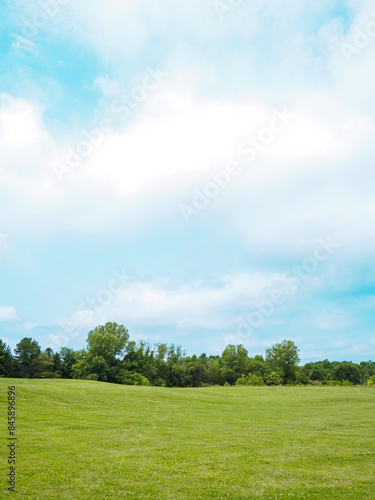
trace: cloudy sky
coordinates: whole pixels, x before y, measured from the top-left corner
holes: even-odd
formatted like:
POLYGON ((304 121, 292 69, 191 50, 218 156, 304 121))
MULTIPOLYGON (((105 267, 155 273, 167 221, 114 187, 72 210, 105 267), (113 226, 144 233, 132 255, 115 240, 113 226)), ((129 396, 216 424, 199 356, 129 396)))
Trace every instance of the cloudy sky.
POLYGON ((325 359, 362 361, 375 358, 375 279, 374 116, 375 6, 368 0, 185 0, 70 0, 29 1, 1 0, 0 7, 1 86, 0 93, 0 338, 13 347, 25 336, 36 338, 43 348, 84 347, 89 329, 111 320, 128 326, 132 338, 180 344, 190 353, 219 354, 228 343, 243 344, 253 356, 285 338, 294 340, 301 350, 302 361, 325 359))

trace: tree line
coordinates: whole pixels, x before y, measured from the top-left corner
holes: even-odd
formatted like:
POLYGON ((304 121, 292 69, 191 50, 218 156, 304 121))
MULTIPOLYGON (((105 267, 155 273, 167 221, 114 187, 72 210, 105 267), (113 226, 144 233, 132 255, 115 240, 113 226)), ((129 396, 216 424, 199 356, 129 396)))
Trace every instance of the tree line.
POLYGON ((56 378, 92 380, 131 385, 147 385, 167 387, 191 387, 241 385, 255 386, 270 385, 352 385, 366 384, 375 387, 375 362, 369 361, 360 363, 329 361, 310 362, 300 367, 299 349, 292 340, 285 340, 267 349, 265 357, 261 355, 250 356, 243 345, 227 345, 221 355, 198 355, 187 356, 180 346, 159 343, 152 345, 143 341, 137 342, 130 340, 128 329, 116 323, 107 323, 96 328, 88 333, 86 348, 79 350, 63 347, 55 354, 50 347, 43 351, 37 341, 27 337, 22 339, 16 346, 13 353, 9 347, 0 339, 0 377, 19 378, 56 378))

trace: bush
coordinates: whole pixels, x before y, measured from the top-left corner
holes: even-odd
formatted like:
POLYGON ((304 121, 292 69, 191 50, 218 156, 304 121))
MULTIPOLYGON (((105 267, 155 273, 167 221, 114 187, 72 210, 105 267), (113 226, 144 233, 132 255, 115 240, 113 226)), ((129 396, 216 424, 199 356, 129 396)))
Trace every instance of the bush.
POLYGON ((328 381, 326 385, 329 386, 341 386, 342 384, 343 383, 337 380, 331 380, 329 381, 328 381))
POLYGON ((155 380, 152 385, 158 387, 167 387, 166 381, 164 379, 160 378, 159 378, 155 380))
POLYGON ((271 372, 271 374, 267 376, 266 375, 265 381, 267 385, 280 385, 283 383, 279 374, 275 372, 271 372))
POLYGON ((368 387, 374 387, 375 385, 375 375, 372 375, 370 379, 367 382, 368 387))
POLYGON ((308 385, 310 384, 310 380, 307 375, 306 375, 302 373, 302 375, 301 373, 297 379, 297 384, 300 385, 308 385))
POLYGON ((40 374, 39 378, 61 378, 61 374, 58 372, 47 371, 44 371, 40 374))
POLYGON ((342 386, 353 386, 354 384, 349 381, 349 380, 345 380, 342 382, 342 386))
POLYGON ((147 378, 140 374, 136 372, 131 372, 127 370, 120 370, 116 377, 116 382, 122 384, 126 385, 149 386, 151 385, 147 378))
POLYGON ((242 377, 237 380, 235 385, 250 386, 260 386, 264 385, 264 383, 263 378, 254 374, 249 374, 245 377, 243 374, 242 377))
POLYGON ((230 387, 230 384, 227 382, 225 382, 224 387, 230 387))
POLYGON ((247 380, 247 378, 243 375, 242 374, 241 378, 237 379, 236 383, 234 384, 237 386, 244 386, 248 385, 247 380))

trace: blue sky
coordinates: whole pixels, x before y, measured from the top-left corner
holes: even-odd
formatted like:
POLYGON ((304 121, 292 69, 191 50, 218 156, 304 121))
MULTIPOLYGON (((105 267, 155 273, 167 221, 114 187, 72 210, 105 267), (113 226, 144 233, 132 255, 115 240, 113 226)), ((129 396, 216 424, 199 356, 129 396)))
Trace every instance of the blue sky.
POLYGON ((375 301, 373 167, 374 104, 372 63, 375 53, 375 15, 370 1, 244 1, 233 7, 229 1, 203 0, 151 2, 136 0, 23 2, 1 1, 0 160, 0 337, 12 347, 25 336, 36 338, 44 348, 83 347, 89 330, 109 320, 127 325, 132 338, 180 344, 190 353, 219 354, 228 343, 244 344, 251 355, 264 354, 265 348, 286 338, 297 342, 303 362, 320 359, 361 361, 375 358, 375 301))

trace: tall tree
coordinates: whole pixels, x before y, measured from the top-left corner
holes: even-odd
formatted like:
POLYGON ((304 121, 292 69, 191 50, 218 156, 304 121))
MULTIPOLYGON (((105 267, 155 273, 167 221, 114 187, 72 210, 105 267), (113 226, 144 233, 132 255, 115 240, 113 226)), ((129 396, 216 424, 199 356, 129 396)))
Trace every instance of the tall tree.
POLYGON ((72 366, 78 361, 78 355, 73 349, 65 347, 62 347, 59 352, 60 362, 61 367, 62 377, 68 379, 72 378, 71 375, 72 366))
POLYGON ((354 384, 359 384, 361 381, 361 375, 359 367, 355 363, 343 361, 338 365, 334 368, 333 373, 334 379, 341 381, 347 380, 354 384))
POLYGON ((53 372, 53 357, 46 351, 40 353, 38 357, 34 360, 32 364, 32 368, 34 372, 32 377, 43 378, 54 378, 55 376, 53 372))
POLYGON ((35 360, 37 359, 41 352, 41 347, 40 349, 39 343, 31 338, 23 338, 16 346, 15 350, 14 350, 18 364, 20 376, 24 378, 31 378, 37 374, 33 365, 35 360))
POLYGON ((104 326, 102 325, 89 332, 87 339, 87 348, 82 358, 73 368, 75 375, 79 378, 84 378, 88 377, 102 381, 115 381, 116 377, 116 369, 124 352, 129 339, 129 334, 127 329, 122 325, 107 322, 104 326))
POLYGON ((224 374, 226 379, 229 383, 234 384, 238 378, 239 378, 243 375, 246 375, 248 371, 248 364, 249 360, 248 356, 248 352, 242 344, 237 346, 229 344, 224 350, 221 357, 223 366, 224 374))
POLYGON ((299 355, 298 357, 299 349, 292 340, 285 340, 278 344, 274 344, 271 348, 266 349, 266 362, 271 372, 278 372, 282 378, 284 383, 288 383, 293 382, 296 378, 296 369, 300 360, 299 355))
POLYGON ((1 339, 0 342, 0 377, 11 377, 15 375, 14 370, 14 362, 10 347, 5 344, 1 339))

